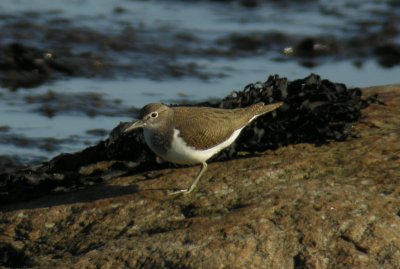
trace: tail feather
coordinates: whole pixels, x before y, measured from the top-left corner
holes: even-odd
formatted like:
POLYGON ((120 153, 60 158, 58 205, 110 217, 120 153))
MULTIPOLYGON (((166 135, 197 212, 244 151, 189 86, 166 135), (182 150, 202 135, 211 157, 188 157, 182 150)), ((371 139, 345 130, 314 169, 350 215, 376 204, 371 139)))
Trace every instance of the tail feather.
POLYGON ((265 105, 265 104, 261 102, 254 105, 257 109, 257 116, 259 116, 269 112, 271 112, 277 109, 283 105, 283 102, 281 102, 265 105))

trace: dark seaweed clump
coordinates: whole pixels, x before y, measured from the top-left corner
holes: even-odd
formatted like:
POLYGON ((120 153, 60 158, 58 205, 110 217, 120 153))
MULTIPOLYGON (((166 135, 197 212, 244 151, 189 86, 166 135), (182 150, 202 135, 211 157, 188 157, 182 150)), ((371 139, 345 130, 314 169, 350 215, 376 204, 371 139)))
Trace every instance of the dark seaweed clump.
MULTIPOLYGON (((272 103, 283 100, 284 105, 276 111, 259 118, 243 130, 240 136, 234 144, 216 156, 214 159, 222 160, 236 156, 240 152, 246 151, 252 153, 296 143, 309 143, 320 144, 332 141, 339 141, 358 136, 351 131, 351 125, 362 117, 361 109, 366 107, 372 102, 378 101, 375 96, 364 99, 359 88, 348 89, 344 84, 334 83, 321 78, 317 75, 313 74, 305 78, 292 81, 278 76, 270 76, 267 81, 249 84, 241 92, 234 92, 216 104, 202 103, 197 105, 229 108, 244 107, 259 102, 272 103)), ((78 187, 104 181, 114 176, 118 176, 127 173, 136 173, 165 167, 172 164, 165 163, 161 164, 156 163, 154 154, 147 148, 140 130, 133 132, 128 135, 123 135, 122 131, 128 123, 120 123, 111 133, 108 139, 104 141, 100 141, 97 145, 72 154, 62 154, 49 161, 37 166, 0 173, 0 204, 30 199, 60 189, 65 191, 78 187)))
POLYGON ((230 156, 234 155, 241 151, 255 152, 270 149, 275 149, 282 146, 299 143, 311 143, 318 144, 325 143, 331 140, 340 141, 356 136, 352 131, 352 124, 361 118, 361 109, 367 107, 369 103, 378 100, 373 96, 363 100, 361 90, 357 88, 348 89, 344 83, 334 83, 315 74, 311 75, 303 79, 299 79, 291 82, 286 78, 281 78, 277 75, 269 77, 267 81, 263 82, 252 83, 246 86, 243 91, 233 92, 219 103, 218 107, 228 108, 245 107, 257 102, 272 103, 282 101, 286 104, 275 112, 262 117, 243 130, 241 134, 232 147, 224 152, 230 156))

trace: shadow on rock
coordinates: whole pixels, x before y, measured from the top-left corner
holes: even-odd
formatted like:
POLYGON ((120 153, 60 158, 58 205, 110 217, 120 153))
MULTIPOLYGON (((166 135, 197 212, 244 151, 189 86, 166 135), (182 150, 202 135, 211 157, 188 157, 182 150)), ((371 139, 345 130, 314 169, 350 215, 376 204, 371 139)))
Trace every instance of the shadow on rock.
POLYGON ((3 207, 1 211, 9 211, 25 209, 29 209, 49 207, 61 205, 73 204, 78 203, 86 203, 95 201, 100 199, 104 199, 117 197, 125 195, 133 194, 139 191, 138 185, 122 186, 112 186, 101 184, 99 185, 72 192, 66 192, 64 193, 62 188, 58 188, 56 193, 49 194, 34 200, 27 203, 18 203, 3 207))

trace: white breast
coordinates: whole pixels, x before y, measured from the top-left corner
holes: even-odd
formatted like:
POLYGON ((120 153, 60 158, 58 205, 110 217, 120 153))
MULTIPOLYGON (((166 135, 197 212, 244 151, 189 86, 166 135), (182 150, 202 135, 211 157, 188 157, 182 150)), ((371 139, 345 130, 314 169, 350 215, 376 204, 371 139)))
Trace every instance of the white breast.
POLYGON ((192 164, 201 163, 207 160, 220 151, 225 148, 232 144, 238 136, 243 128, 242 128, 233 132, 229 139, 222 143, 217 145, 211 149, 203 150, 198 150, 192 147, 188 146, 184 140, 179 136, 179 130, 175 129, 174 130, 173 140, 170 148, 166 154, 161 156, 163 158, 168 161, 175 163, 182 164, 192 164))

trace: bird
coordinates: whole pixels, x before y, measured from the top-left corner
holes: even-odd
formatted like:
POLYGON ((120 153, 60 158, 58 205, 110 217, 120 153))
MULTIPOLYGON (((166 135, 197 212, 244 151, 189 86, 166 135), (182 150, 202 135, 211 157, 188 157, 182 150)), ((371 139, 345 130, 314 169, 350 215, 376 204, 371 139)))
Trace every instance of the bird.
POLYGON ((195 179, 188 188, 170 192, 171 195, 180 194, 188 194, 193 191, 204 173, 207 169, 207 160, 219 152, 233 143, 237 138, 244 127, 261 115, 271 112, 282 106, 282 102, 266 105, 261 102, 246 107, 230 109, 192 106, 176 106, 170 107, 160 103, 151 103, 144 106, 140 111, 138 119, 129 124, 123 129, 123 133, 126 134, 139 128, 143 128, 143 134, 147 145, 158 157, 169 162, 187 165, 200 164, 201 168, 195 179))

